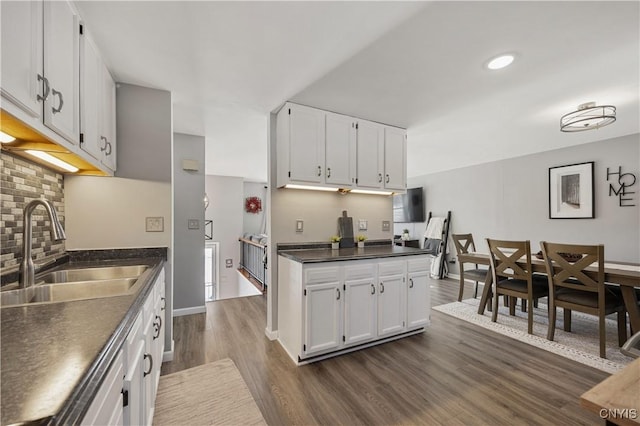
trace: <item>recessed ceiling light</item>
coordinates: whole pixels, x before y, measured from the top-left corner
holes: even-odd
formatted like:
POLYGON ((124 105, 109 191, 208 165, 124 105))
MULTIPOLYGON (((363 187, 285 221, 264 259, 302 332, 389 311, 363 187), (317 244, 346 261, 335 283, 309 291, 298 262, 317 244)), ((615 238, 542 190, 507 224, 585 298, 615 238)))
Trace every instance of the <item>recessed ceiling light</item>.
POLYGON ((506 55, 501 55, 490 60, 487 64, 487 68, 491 70, 496 70, 504 68, 508 66, 512 63, 514 59, 514 55, 510 54, 504 54, 506 55))

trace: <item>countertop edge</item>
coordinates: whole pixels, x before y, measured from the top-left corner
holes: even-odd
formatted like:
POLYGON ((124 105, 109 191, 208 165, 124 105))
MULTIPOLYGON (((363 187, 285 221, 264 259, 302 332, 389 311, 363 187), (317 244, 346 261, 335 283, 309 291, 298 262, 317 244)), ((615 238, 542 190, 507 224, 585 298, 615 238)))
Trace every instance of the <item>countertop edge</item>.
POLYGON ((46 424, 52 425, 71 424, 80 424, 90 405, 98 391, 119 351, 122 347, 130 330, 143 306, 144 302, 165 264, 165 259, 158 258, 150 273, 146 278, 146 282, 138 293, 124 317, 101 351, 91 364, 87 372, 71 393, 61 408, 46 424))
POLYGON ((278 255, 303 264, 314 263, 334 262, 358 260, 374 259, 396 257, 422 255, 432 254, 429 251, 422 249, 415 248, 408 251, 399 252, 379 253, 346 254, 344 256, 332 257, 328 256, 311 258, 303 258, 299 256, 296 256, 296 250, 286 251, 279 251, 278 255))

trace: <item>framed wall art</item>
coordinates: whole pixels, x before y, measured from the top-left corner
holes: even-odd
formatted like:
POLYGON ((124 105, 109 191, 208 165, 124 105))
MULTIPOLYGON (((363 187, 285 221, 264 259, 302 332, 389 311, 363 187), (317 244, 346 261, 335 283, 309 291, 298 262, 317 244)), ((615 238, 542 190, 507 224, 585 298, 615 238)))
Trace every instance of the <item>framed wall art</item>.
POLYGON ((593 172, 594 162, 583 163, 554 167, 549 168, 549 218, 554 219, 595 218, 594 176, 593 172))

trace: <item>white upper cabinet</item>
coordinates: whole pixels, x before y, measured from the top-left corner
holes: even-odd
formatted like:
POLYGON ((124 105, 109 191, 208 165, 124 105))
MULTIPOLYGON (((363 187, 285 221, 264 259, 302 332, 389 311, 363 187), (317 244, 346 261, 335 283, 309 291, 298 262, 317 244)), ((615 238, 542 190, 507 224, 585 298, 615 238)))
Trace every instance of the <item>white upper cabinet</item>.
POLYGON ((79 61, 79 43, 80 29, 79 18, 68 2, 58 1, 46 1, 44 5, 44 77, 45 81, 44 110, 44 124, 73 144, 77 144, 79 139, 79 74, 80 70, 79 61))
POLYGON ((384 188, 392 190, 406 190, 406 131, 402 129, 393 127, 386 126, 384 130, 384 188))
POLYGON ((324 141, 325 135, 324 118, 324 112, 316 109, 294 104, 286 104, 278 116, 278 145, 279 187, 289 182, 297 182, 311 184, 319 184, 323 182, 324 164, 324 141))
POLYGON ((338 188, 355 188, 400 191, 406 191, 406 132, 402 129, 343 115, 290 103, 286 103, 277 115, 277 186, 282 187, 288 184, 297 184, 338 188))
POLYGON ((28 115, 32 117, 40 118, 42 114, 42 106, 39 99, 43 92, 43 57, 42 53, 43 21, 43 3, 36 1, 4 1, 0 3, 1 27, 1 88, 2 96, 10 100, 28 115))
POLYGON ((350 187, 355 184, 355 176, 356 136, 355 119, 342 115, 327 112, 325 120, 325 183, 342 187, 350 187))
POLYGON ((359 188, 364 188, 379 189, 383 187, 384 171, 384 126, 377 123, 360 120, 357 124, 357 177, 356 181, 359 188))
POLYGON ((81 112, 81 148, 114 172, 116 168, 115 141, 115 82, 99 55, 98 51, 85 29, 85 34, 81 39, 81 84, 80 88, 81 112))

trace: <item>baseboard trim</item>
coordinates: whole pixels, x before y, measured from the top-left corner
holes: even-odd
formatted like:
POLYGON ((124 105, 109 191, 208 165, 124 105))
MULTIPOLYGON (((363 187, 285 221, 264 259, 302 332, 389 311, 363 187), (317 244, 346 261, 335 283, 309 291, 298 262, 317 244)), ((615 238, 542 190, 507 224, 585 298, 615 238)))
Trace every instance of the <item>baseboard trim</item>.
POLYGON ((165 351, 163 354, 162 362, 168 362, 173 361, 174 357, 174 340, 171 340, 171 348, 169 351, 165 351))
POLYGON ((276 329, 275 331, 268 329, 270 328, 265 328, 265 334, 269 340, 274 341, 278 339, 278 332, 276 329))
POLYGON ((183 316, 196 314, 205 313, 206 311, 206 306, 201 306, 193 307, 189 308, 175 309, 173 311, 173 317, 183 316))

